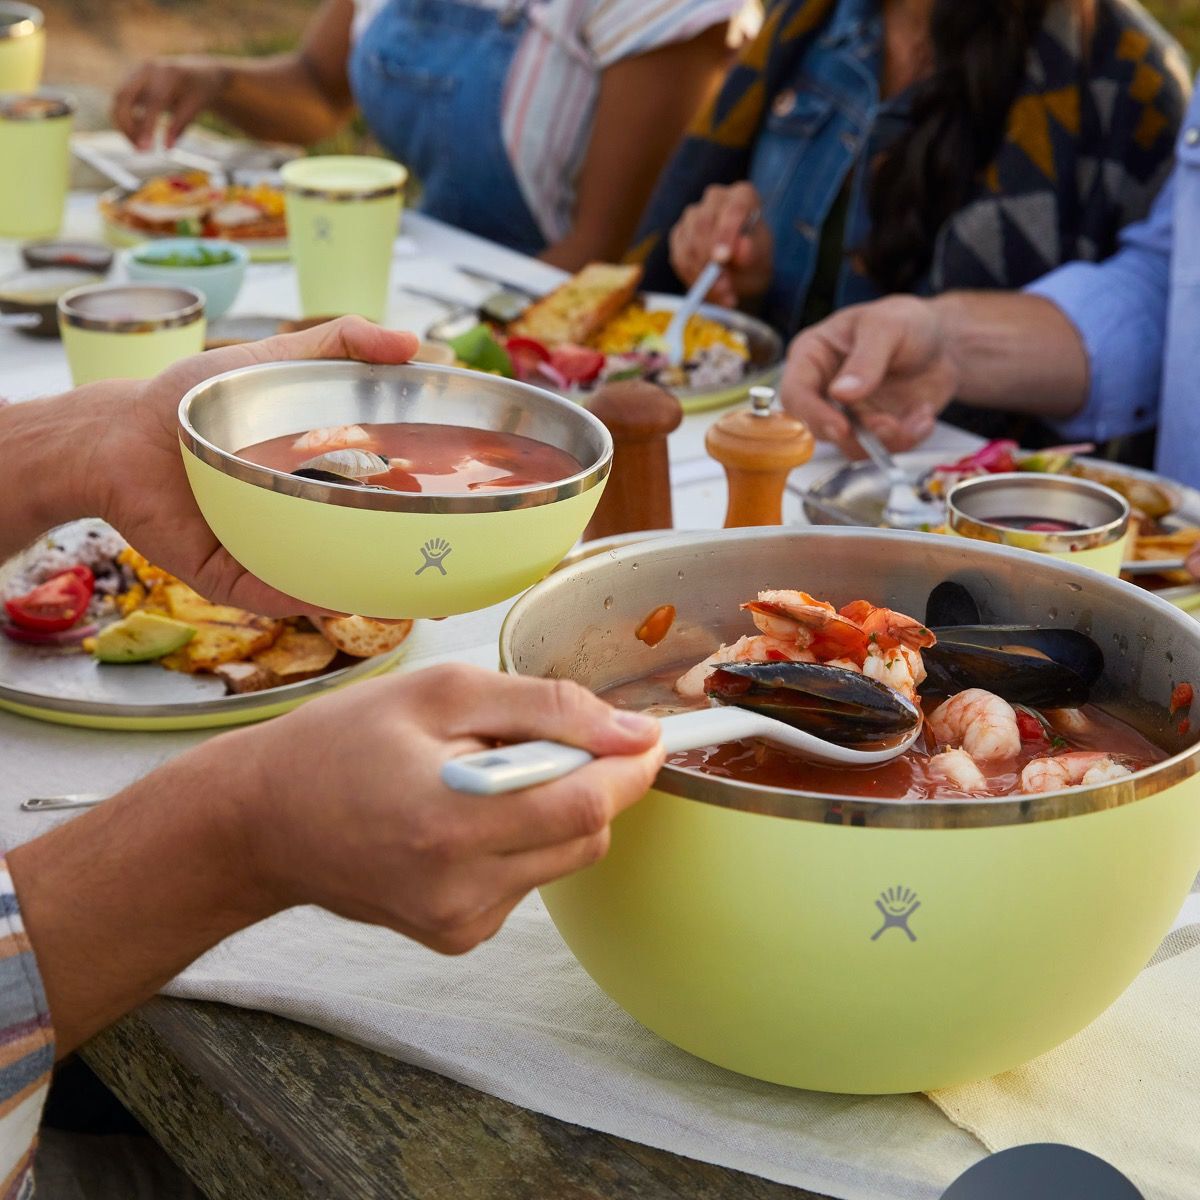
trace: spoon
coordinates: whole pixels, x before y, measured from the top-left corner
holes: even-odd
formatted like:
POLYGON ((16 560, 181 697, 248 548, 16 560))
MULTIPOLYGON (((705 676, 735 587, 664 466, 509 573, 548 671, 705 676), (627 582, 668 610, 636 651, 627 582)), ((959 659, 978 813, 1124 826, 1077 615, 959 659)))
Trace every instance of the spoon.
MULTIPOLYGON (((907 723, 887 740, 875 738, 869 750, 838 744, 806 730, 804 725, 827 724, 828 715, 805 705, 814 695, 805 689, 771 682, 785 677, 787 669, 810 664, 723 664, 716 673, 750 682, 750 688, 727 688, 729 698, 709 693, 716 706, 661 718, 662 744, 668 754, 749 738, 760 738, 790 749, 811 761, 838 766, 871 766, 898 758, 917 741, 923 726, 920 709, 882 684, 839 668, 820 667, 835 684, 848 676, 863 693, 878 689, 877 698, 886 702, 893 714, 900 714, 907 723), (739 704, 729 703, 736 691, 739 704)), ((443 764, 441 780, 449 789, 473 795, 495 795, 520 790, 563 777, 594 760, 589 751, 541 739, 468 754, 443 764)))
POLYGON ((889 485, 889 492, 883 515, 884 524, 898 529, 914 529, 928 525, 937 526, 945 521, 945 513, 941 506, 921 498, 910 476, 896 461, 877 437, 864 426, 858 413, 847 405, 832 401, 849 421, 857 441, 879 471, 883 474, 889 485))
MULTIPOLYGON (((689 289, 672 318, 663 336, 664 351, 670 365, 676 368, 683 363, 685 356, 685 335, 688 322, 696 313, 723 270, 729 264, 717 261, 714 257, 705 267, 689 289)), ((752 232, 761 218, 761 209, 756 209, 747 216, 738 233, 738 241, 752 232)))

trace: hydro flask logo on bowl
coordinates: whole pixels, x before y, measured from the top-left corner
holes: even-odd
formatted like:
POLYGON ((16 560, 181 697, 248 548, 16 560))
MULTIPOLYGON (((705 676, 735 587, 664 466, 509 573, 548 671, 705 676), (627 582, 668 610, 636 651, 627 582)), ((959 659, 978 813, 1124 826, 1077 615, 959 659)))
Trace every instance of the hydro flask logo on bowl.
POLYGON ((315 240, 328 242, 332 240, 332 228, 330 222, 326 217, 319 216, 314 219, 314 236, 315 240))
POLYGON ((436 568, 442 576, 448 575, 443 560, 451 553, 452 547, 444 538, 435 538, 428 541, 420 548, 424 561, 420 568, 416 570, 415 575, 420 576, 427 570, 431 568, 436 568))
POLYGON ((908 923, 910 918, 921 905, 916 892, 901 885, 896 885, 883 891, 875 901, 875 905, 883 917, 883 923, 869 940, 875 941, 890 928, 901 929, 913 943, 917 940, 908 923))

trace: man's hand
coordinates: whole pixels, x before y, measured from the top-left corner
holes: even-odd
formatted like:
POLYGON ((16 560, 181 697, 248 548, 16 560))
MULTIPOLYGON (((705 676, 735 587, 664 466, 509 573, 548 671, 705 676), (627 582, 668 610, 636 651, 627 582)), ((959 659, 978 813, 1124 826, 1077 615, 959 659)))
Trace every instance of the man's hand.
POLYGON ((258 797, 235 816, 245 830, 246 875, 267 892, 270 909, 313 902, 351 919, 386 925, 441 952, 461 953, 495 933, 513 907, 533 888, 596 861, 607 851, 610 821, 648 789, 663 759, 655 720, 613 709, 576 683, 512 677, 455 664, 363 683, 264 726, 227 739, 226 754, 253 765, 261 782, 258 797), (596 761, 560 780, 510 795, 477 798, 450 791, 439 774, 446 760, 496 743, 548 738, 579 746, 599 756, 596 761))
POLYGON ((9 853, 7 859, 48 998, 60 1058, 149 996, 199 955, 234 932, 285 908, 315 902, 344 917, 384 925, 445 953, 462 953, 492 935, 528 890, 595 862, 607 851, 610 820, 646 793, 664 757, 656 721, 618 712, 575 684, 504 676, 456 664, 357 684, 272 722, 215 738, 159 769, 100 807, 9 853), (442 764, 493 742, 547 737, 589 749, 596 761, 558 781, 509 795, 474 798, 449 791, 439 781, 442 764))
POLYGON ((753 213, 761 211, 762 201, 753 185, 744 182, 731 186, 710 185, 705 191, 701 201, 687 208, 670 233, 670 262, 677 275, 689 287, 713 259, 726 267, 709 293, 708 302, 734 308, 739 301, 762 295, 767 289, 772 278, 773 238, 765 222, 759 221, 749 235, 740 232, 753 213))
POLYGON ((1198 544, 1187 557, 1186 562, 1186 568, 1194 578, 1200 580, 1200 544, 1198 544))
POLYGON ((835 443, 850 458, 863 457, 846 417, 831 400, 856 410, 863 421, 893 451, 907 450, 929 437, 938 414, 955 395, 960 372, 952 356, 937 308, 930 302, 910 297, 894 297, 845 309, 799 334, 791 343, 781 385, 781 400, 788 410, 805 421, 818 438, 835 443))
POLYGON ((214 375, 249 365, 281 360, 350 358, 368 362, 397 363, 409 360, 419 343, 413 334, 384 330, 358 317, 347 317, 303 332, 209 352, 181 361, 156 378, 142 383, 104 384, 108 418, 87 460, 90 511, 107 519, 142 555, 186 581, 205 597, 267 615, 313 614, 317 611, 270 588, 245 571, 222 547, 199 513, 184 471, 177 435, 177 409, 182 396, 193 386, 214 375))

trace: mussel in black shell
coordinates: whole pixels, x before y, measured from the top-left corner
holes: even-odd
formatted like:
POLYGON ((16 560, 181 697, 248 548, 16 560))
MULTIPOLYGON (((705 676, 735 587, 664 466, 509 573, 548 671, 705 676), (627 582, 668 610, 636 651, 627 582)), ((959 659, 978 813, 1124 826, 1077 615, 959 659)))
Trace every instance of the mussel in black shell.
POLYGON ((921 690, 950 694, 969 688, 983 688, 1013 703, 1039 707, 1065 707, 1085 703, 1103 671, 1104 659, 1101 649, 1089 636, 1073 629, 975 625, 935 629, 938 644, 921 652, 928 677, 921 690))
POLYGON ((873 748, 909 734, 922 719, 918 707, 893 689, 862 674, 847 669, 815 663, 782 662, 778 663, 726 663, 711 673, 705 683, 705 692, 718 702, 745 708, 796 727, 839 745, 854 748, 873 748))

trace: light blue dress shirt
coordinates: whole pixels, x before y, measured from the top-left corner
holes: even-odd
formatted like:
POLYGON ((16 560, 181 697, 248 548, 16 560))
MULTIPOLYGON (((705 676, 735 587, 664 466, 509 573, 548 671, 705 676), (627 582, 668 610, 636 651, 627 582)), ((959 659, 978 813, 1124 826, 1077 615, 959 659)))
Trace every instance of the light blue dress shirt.
POLYGON ((1055 303, 1076 326, 1084 342, 1090 366, 1090 395, 1080 414, 1058 426, 1069 440, 1106 441, 1159 425, 1156 466, 1161 473, 1200 488, 1200 92, 1195 93, 1177 143, 1175 169, 1147 218, 1122 231, 1118 252, 1100 264, 1076 262, 1056 270, 1026 289, 1055 303))

